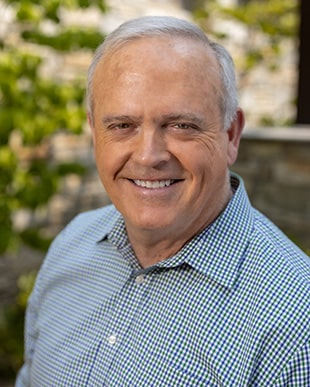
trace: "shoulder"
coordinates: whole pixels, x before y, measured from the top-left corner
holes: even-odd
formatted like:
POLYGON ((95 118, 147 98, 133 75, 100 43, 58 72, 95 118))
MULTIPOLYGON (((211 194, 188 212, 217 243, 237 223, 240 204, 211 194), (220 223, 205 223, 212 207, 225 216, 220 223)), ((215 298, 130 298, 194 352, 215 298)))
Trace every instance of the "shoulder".
POLYGON ((310 258, 304 253, 275 225, 271 221, 258 211, 253 209, 253 220, 252 229, 246 250, 244 252, 240 279, 241 283, 239 294, 244 302, 246 313, 251 317, 250 324, 260 343, 261 356, 265 358, 265 369, 260 374, 261 379, 273 385, 270 378, 280 374, 286 377, 301 356, 297 353, 304 354, 304 345, 309 339, 310 274, 310 258), (281 351, 276 351, 275 348, 281 348, 281 351), (277 371, 273 374, 272 369, 277 371))
POLYGON ((298 316, 305 326, 307 325, 305 317, 309 312, 310 298, 310 258, 300 249, 279 229, 271 221, 258 211, 253 208, 253 220, 252 231, 247 246, 244 252, 242 267, 242 278, 252 300, 257 300, 262 319, 264 315, 270 320, 270 316, 274 314, 275 320, 294 325, 298 316))
POLYGON ((246 280, 251 289, 249 291, 254 299, 259 300, 259 307, 262 320, 264 315, 270 320, 282 322, 287 330, 290 325, 293 330, 296 328, 296 319, 302 325, 305 332, 308 323, 306 317, 309 312, 310 298, 310 258, 302 251, 280 230, 267 218, 257 210, 254 210, 254 220, 252 234, 245 255, 243 263, 246 269, 246 280), (274 318, 270 318, 272 314, 274 318))
POLYGON ((81 256, 85 260, 89 252, 96 246, 99 241, 104 239, 109 233, 120 216, 120 214, 112 204, 104 207, 82 213, 73 218, 69 224, 56 236, 49 249, 40 271, 45 271, 43 270, 50 266, 55 266, 55 264, 63 264, 65 261, 70 262, 76 262, 81 256))
POLYGON ((115 221, 120 214, 112 204, 100 208, 88 211, 81 213, 74 217, 72 221, 68 225, 69 227, 73 225, 82 225, 82 228, 86 226, 97 225, 102 225, 106 230, 110 231, 110 228, 113 227, 115 221))
POLYGON ((250 240, 245 255, 245 260, 248 261, 249 272, 251 277, 254 273, 258 274, 255 278, 260 281, 260 288, 271 293, 272 299, 282 298, 282 301, 288 301, 292 302, 300 300, 300 306, 306 306, 309 301, 310 289, 310 258, 296 245, 273 223, 266 217, 254 208, 253 213, 254 218, 253 227, 250 240))
POLYGON ((252 249, 255 250, 257 255, 268 265, 274 266, 279 270, 288 271, 292 273, 299 273, 301 277, 307 280, 309 285, 310 277, 310 257, 308 256, 295 244, 272 222, 265 216, 257 210, 253 210, 254 217, 253 232, 251 242, 252 249))
POLYGON ((70 238, 79 238, 86 235, 93 240, 100 239, 107 235, 110 231, 114 225, 116 221, 120 215, 113 205, 109 205, 104 207, 82 213, 73 218, 71 221, 56 238, 55 240, 57 243, 57 239, 70 238))

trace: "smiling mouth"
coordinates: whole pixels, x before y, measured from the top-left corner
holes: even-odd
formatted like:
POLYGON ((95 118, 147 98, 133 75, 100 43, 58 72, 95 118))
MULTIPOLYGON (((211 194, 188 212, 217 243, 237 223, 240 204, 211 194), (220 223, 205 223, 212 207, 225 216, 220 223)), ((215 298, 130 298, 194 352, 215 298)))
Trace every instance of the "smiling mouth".
POLYGON ((134 183, 134 184, 140 187, 151 189, 155 189, 168 187, 175 183, 177 180, 170 179, 164 180, 145 180, 136 179, 132 180, 134 183))

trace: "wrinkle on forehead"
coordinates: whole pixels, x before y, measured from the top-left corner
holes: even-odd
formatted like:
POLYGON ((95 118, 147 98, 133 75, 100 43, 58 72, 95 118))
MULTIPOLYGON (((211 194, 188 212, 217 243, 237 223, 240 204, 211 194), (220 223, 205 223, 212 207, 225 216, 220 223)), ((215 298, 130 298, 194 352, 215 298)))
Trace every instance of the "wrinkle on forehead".
POLYGON ((122 46, 107 56, 101 59, 94 74, 94 89, 105 89, 108 93, 120 80, 123 85, 133 86, 138 82, 144 83, 148 88, 151 80, 161 80, 167 83, 180 73, 189 74, 180 80, 184 88, 193 87, 192 84, 201 85, 207 85, 206 95, 208 98, 213 97, 211 102, 216 104, 216 99, 221 98, 222 91, 219 64, 211 48, 202 43, 191 39, 177 38, 148 37, 146 38, 136 39, 122 46))

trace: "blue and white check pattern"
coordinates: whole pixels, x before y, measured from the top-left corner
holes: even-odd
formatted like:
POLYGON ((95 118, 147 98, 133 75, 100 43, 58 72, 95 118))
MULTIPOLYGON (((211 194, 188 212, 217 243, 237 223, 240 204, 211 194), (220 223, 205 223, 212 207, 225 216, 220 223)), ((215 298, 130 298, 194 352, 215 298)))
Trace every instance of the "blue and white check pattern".
POLYGON ((123 219, 112 205, 76 217, 55 240, 40 271, 28 306, 26 324, 26 354, 25 363, 16 381, 16 386, 48 387, 53 386, 109 386, 114 387, 137 386, 247 386, 310 387, 309 305, 310 259, 296 247, 267 219, 250 205, 242 181, 233 176, 232 182, 238 188, 224 212, 206 229, 186 245, 178 254, 147 269, 141 269, 136 260, 126 235, 123 219))

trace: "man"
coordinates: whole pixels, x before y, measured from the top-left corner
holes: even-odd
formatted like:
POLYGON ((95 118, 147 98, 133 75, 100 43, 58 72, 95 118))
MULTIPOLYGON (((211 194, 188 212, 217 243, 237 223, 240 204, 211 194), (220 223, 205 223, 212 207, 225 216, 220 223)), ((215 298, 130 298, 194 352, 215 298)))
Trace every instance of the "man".
POLYGON ((146 17, 127 22, 114 31, 97 50, 89 71, 88 94, 88 115, 93 137, 98 173, 114 205, 80 215, 56 238, 41 269, 27 311, 25 364, 18 376, 16 386, 295 386, 310 386, 309 307, 310 260, 268 220, 250 205, 242 180, 228 171, 236 159, 240 138, 244 123, 243 113, 238 104, 233 65, 229 55, 223 47, 210 41, 200 29, 188 22, 168 17, 146 17))

